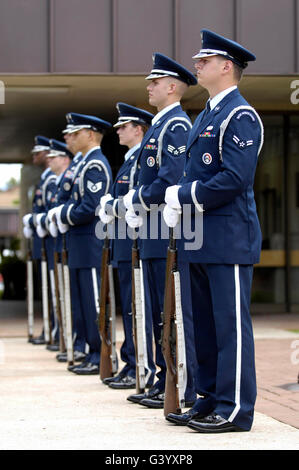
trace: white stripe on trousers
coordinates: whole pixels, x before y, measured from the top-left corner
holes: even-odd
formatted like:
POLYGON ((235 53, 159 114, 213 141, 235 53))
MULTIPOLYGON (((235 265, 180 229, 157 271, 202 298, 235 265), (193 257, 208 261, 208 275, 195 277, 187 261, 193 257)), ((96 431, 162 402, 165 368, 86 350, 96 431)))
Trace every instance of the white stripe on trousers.
POLYGON ((100 310, 99 301, 99 291, 98 286, 97 273, 96 268, 93 267, 91 271, 92 271, 92 278, 93 286, 94 298, 95 306, 97 314, 99 314, 100 310))
POLYGON ((241 305, 240 288, 240 284, 239 265, 235 265, 234 268, 235 290, 235 302, 236 324, 237 341, 236 360, 236 366, 235 389, 235 407, 233 411, 228 419, 228 421, 232 422, 240 409, 240 398, 241 376, 241 366, 242 344, 241 316, 241 305))

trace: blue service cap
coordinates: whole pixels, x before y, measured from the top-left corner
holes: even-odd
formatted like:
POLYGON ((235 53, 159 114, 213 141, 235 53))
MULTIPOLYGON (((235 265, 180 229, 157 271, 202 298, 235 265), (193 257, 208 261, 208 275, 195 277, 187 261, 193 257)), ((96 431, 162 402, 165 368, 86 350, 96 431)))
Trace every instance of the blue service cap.
POLYGON ((235 63, 243 69, 247 67, 249 61, 255 61, 256 59, 255 55, 236 42, 226 38, 214 32, 210 31, 204 28, 201 32, 202 44, 202 48, 199 53, 193 56, 193 59, 199 59, 204 57, 208 57, 212 56, 219 55, 223 56, 235 63))
POLYGON ((187 84, 188 86, 197 84, 197 80, 195 76, 191 72, 181 65, 172 59, 160 53, 153 53, 153 67, 150 74, 146 78, 147 80, 169 76, 173 77, 187 84))
POLYGON ((73 154, 70 152, 65 143, 59 141, 55 139, 50 139, 50 151, 47 156, 48 157, 55 157, 59 156, 60 157, 64 157, 68 156, 69 158, 73 158, 73 154))
POLYGON ((118 121, 113 127, 118 127, 132 121, 138 124, 142 124, 151 125, 151 122, 154 116, 152 113, 146 111, 127 104, 125 103, 119 102, 116 106, 119 114, 118 121))
POLYGON ((72 133, 78 131, 82 129, 88 129, 92 130, 96 132, 103 132, 103 130, 113 127, 110 123, 106 121, 94 116, 86 115, 75 113, 67 113, 66 118, 68 123, 74 127, 67 132, 72 133))
POLYGON ((35 136, 34 140, 35 144, 32 150, 32 153, 36 152, 47 151, 50 149, 50 139, 49 139, 46 137, 38 135, 39 136, 35 136))

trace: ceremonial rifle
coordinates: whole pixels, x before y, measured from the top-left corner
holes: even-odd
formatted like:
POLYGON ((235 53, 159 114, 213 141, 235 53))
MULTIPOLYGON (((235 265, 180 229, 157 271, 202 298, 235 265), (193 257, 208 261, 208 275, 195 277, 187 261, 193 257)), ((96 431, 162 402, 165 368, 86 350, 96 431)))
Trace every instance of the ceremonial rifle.
POLYGON ((102 380, 108 377, 113 377, 117 370, 116 337, 116 314, 115 297, 113 275, 113 268, 110 262, 110 256, 109 239, 106 235, 102 251, 101 266, 100 295, 99 300, 99 313, 98 326, 101 339, 100 370, 100 378, 102 380))
POLYGON ((48 282, 47 259, 46 257, 45 242, 44 238, 42 238, 41 257, 41 265, 42 287, 42 297, 43 317, 44 335, 46 344, 50 344, 52 342, 51 333, 50 323, 49 308, 49 299, 48 282))
POLYGON ((60 305, 61 319, 63 331, 64 350, 66 353, 66 324, 65 305, 65 301, 64 280, 63 270, 62 259, 62 254, 58 252, 57 257, 57 271, 58 283, 59 299, 60 305))
POLYGON ((63 245, 62 252, 63 279, 64 283, 64 295, 65 317, 65 330, 66 344, 67 360, 69 365, 73 365, 74 361, 73 339, 72 326, 72 318, 71 301, 70 280, 68 262, 68 256, 66 246, 66 239, 65 234, 62 234, 63 245))
POLYGON ((31 236, 28 240, 27 255, 27 304, 28 326, 28 341, 31 342, 33 338, 34 324, 34 292, 33 269, 32 246, 32 239, 31 236))
POLYGON ((181 303, 180 275, 177 266, 177 254, 176 243, 172 228, 170 228, 170 236, 167 257, 165 282, 164 303, 162 341, 162 350, 167 368, 166 375, 164 413, 165 417, 170 413, 180 413, 185 404, 185 393, 187 381, 185 344, 183 319, 181 303))
POLYGON ((54 278, 55 286, 56 308, 56 313, 59 326, 59 348, 61 353, 65 352, 66 350, 64 334, 64 327, 62 313, 61 304, 62 306, 61 297, 65 294, 61 290, 62 286, 59 278, 59 264, 61 268, 61 263, 59 263, 58 253, 54 249, 54 278))
POLYGON ((133 335, 135 348, 136 370, 136 393, 144 393, 147 382, 151 373, 148 364, 146 339, 145 322, 144 288, 143 283, 142 263, 139 256, 139 251, 137 239, 135 234, 132 247, 132 319, 133 335))

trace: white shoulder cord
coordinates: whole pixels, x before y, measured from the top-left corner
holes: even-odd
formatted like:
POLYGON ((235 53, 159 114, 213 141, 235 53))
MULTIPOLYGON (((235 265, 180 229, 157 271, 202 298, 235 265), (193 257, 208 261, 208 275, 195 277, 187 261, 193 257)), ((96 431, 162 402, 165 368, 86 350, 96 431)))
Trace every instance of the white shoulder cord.
POLYGON ((220 126, 219 147, 219 151, 220 159, 223 163, 222 151, 223 147, 223 142, 224 134, 228 126, 230 121, 235 114, 237 112, 241 110, 248 110, 254 113, 260 125, 261 129, 261 140, 260 145, 258 151, 258 156, 262 148, 264 140, 264 129, 263 124, 260 117, 256 111, 250 106, 242 105, 233 109, 222 123, 220 126))

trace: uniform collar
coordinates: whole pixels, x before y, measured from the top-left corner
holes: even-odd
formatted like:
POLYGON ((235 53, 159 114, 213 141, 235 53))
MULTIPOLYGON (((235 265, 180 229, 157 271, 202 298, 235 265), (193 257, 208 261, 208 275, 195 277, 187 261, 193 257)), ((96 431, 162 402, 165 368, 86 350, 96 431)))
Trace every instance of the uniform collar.
POLYGON ((126 161, 131 157, 129 156, 133 155, 136 150, 140 147, 141 143, 141 142, 137 144, 133 147, 128 150, 124 156, 125 161, 126 161))
POLYGON ((48 166, 43 172, 41 175, 41 178, 44 179, 45 179, 47 175, 51 170, 48 166))
POLYGON ((89 150, 83 157, 82 161, 87 159, 87 158, 93 151, 101 149, 101 147, 99 146, 95 146, 89 150))
POLYGON ((82 158, 82 154, 81 152, 77 152, 74 157, 73 159, 73 163, 74 161, 75 163, 81 159, 82 158))
POLYGON ((58 186, 65 172, 62 172, 61 174, 56 177, 56 185, 58 186))
POLYGON ((221 102, 224 97, 237 88, 237 86, 235 85, 233 86, 228 88, 222 91, 216 95, 216 96, 209 100, 211 110, 212 110, 221 102))
POLYGON ((174 108, 178 106, 180 106, 180 102, 176 102, 164 108, 159 112, 156 114, 152 120, 152 125, 153 125, 159 121, 164 115, 174 108))

